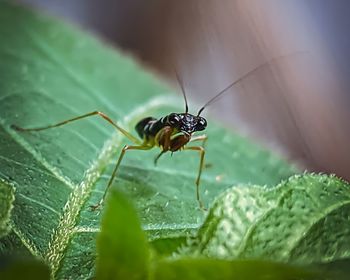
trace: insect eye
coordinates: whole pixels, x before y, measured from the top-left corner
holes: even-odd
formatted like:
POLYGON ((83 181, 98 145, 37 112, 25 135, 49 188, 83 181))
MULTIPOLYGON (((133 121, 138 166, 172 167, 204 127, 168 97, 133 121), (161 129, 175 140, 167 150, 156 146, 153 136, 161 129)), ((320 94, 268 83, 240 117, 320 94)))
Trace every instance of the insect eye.
POLYGON ((207 122, 204 118, 200 117, 197 123, 196 129, 199 131, 204 130, 206 128, 207 124, 207 122))
POLYGON ((168 117, 168 123, 173 125, 179 123, 180 119, 180 117, 176 114, 170 114, 168 117))

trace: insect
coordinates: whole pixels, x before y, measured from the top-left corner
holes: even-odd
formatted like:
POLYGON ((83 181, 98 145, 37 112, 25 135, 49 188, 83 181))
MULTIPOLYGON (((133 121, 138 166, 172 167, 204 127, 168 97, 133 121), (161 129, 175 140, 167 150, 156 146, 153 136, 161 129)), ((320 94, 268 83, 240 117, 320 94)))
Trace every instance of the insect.
POLYGON ((181 88, 185 104, 185 112, 181 113, 172 113, 158 119, 154 117, 147 117, 142 119, 136 124, 135 129, 139 137, 139 139, 121 127, 103 112, 95 111, 82 115, 62 121, 58 123, 42 127, 30 128, 23 128, 13 124, 11 128, 19 132, 27 132, 40 131, 65 125, 69 123, 93 116, 99 116, 109 123, 131 141, 133 145, 125 145, 122 149, 113 171, 100 202, 95 205, 90 206, 92 210, 99 208, 103 203, 110 187, 117 174, 120 165, 126 152, 132 150, 149 150, 155 147, 159 147, 161 151, 154 159, 155 164, 162 155, 168 152, 172 153, 182 150, 190 150, 199 152, 199 166, 197 176, 195 181, 196 187, 196 198, 200 208, 205 209, 204 205, 200 197, 200 193, 199 189, 201 176, 204 165, 205 150, 204 146, 208 138, 205 134, 197 136, 193 136, 197 132, 204 131, 207 126, 207 120, 200 115, 206 107, 216 101, 229 89, 262 66, 266 64, 266 62, 247 73, 238 80, 232 83, 222 90, 201 107, 196 115, 189 113, 187 98, 183 84, 177 72, 175 71, 176 76, 181 88), (188 144, 201 141, 201 145, 193 146, 188 144))

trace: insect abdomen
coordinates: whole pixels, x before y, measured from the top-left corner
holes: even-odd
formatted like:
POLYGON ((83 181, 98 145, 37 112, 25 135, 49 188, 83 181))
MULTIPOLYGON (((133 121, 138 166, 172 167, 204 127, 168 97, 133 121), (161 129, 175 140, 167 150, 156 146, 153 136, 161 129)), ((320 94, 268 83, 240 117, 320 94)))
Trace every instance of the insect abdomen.
POLYGON ((158 132, 167 125, 166 123, 166 119, 164 118, 157 119, 152 117, 148 117, 141 120, 136 124, 135 128, 137 132, 141 139, 145 139, 144 138, 148 139, 151 137, 155 137, 158 132))
POLYGON ((142 119, 135 125, 135 129, 141 139, 143 139, 147 132, 145 134, 145 127, 151 122, 156 120, 155 118, 151 117, 147 117, 142 119))

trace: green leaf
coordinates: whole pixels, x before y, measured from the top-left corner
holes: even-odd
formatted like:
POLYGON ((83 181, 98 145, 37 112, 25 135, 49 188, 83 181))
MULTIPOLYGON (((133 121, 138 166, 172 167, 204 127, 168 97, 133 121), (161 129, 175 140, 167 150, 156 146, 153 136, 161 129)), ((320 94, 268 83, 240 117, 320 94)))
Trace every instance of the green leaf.
MULTIPOLYGON (((292 280, 301 279, 323 279, 320 274, 315 272, 316 269, 308 269, 289 265, 257 260, 239 260, 229 261, 210 259, 164 259, 154 255, 150 260, 150 248, 143 232, 136 213, 131 204, 117 191, 113 191, 110 195, 106 209, 102 219, 102 225, 97 242, 98 255, 97 262, 97 279, 101 280, 106 279, 208 279, 238 279, 242 280, 247 279, 294 279, 292 280)), ((322 267, 325 273, 330 274, 331 269, 322 267)))
MULTIPOLYGON (((95 241, 99 231, 100 213, 89 211, 89 206, 97 203, 101 197, 122 146, 128 141, 104 121, 96 117, 46 131, 29 133, 17 132, 10 128, 12 123, 26 128, 47 125, 96 110, 104 112, 123 127, 132 132, 136 122, 147 116, 161 117, 173 111, 183 111, 183 100, 172 96, 167 88, 150 74, 145 72, 132 60, 66 24, 13 5, 0 2, 0 76, 0 177, 11 179, 16 187, 16 198, 12 215, 13 231, 0 242, 0 250, 6 253, 14 251, 42 258, 50 266, 53 276, 60 279, 85 279, 94 276, 94 263, 96 254, 95 241)), ((203 222, 206 214, 197 207, 194 183, 198 166, 198 154, 189 151, 163 157, 156 168, 152 160, 159 150, 143 152, 130 152, 123 161, 118 178, 114 182, 112 188, 118 188, 134 201, 141 219, 142 225, 150 240, 160 248, 161 240, 180 240, 196 231, 203 222)), ((294 168, 247 140, 231 133, 210 120, 207 131, 208 137, 206 161, 212 166, 204 169, 201 186, 201 194, 206 205, 210 205, 218 194, 233 185, 247 183, 272 186, 296 172, 294 168)))
POLYGON ((324 279, 321 274, 309 269, 289 265, 257 260, 241 260, 229 261, 209 259, 182 259, 178 260, 164 260, 159 262, 156 268, 154 279, 165 279, 169 280, 173 279, 192 280, 210 279, 221 280, 237 279, 238 280, 263 280, 267 279, 272 280, 278 280, 282 279, 287 280, 313 280, 317 279, 320 280, 324 279))
POLYGON ((0 279, 3 280, 31 279, 40 280, 45 280, 50 279, 50 272, 48 267, 43 263, 37 260, 33 259, 24 258, 16 257, 0 257, 0 279))
POLYGON ((113 191, 109 197, 105 212, 102 219, 101 226, 101 231, 98 236, 97 245, 98 258, 97 259, 97 271, 96 275, 98 280, 109 279, 148 279, 148 274, 150 253, 148 244, 145 236, 141 229, 141 225, 134 209, 130 203, 117 192, 113 191))
POLYGON ((326 262, 349 257, 350 247, 350 229, 349 225, 350 209, 350 185, 334 176, 307 174, 295 176, 271 189, 263 188, 256 186, 241 186, 228 190, 217 199, 197 237, 191 240, 188 246, 182 249, 182 254, 203 255, 218 258, 257 258, 270 259, 276 261, 290 261, 305 264, 315 262, 326 262))
POLYGON ((12 210, 14 198, 14 187, 10 185, 0 178, 0 238, 7 234, 9 232, 10 228, 9 223, 11 210, 12 210))

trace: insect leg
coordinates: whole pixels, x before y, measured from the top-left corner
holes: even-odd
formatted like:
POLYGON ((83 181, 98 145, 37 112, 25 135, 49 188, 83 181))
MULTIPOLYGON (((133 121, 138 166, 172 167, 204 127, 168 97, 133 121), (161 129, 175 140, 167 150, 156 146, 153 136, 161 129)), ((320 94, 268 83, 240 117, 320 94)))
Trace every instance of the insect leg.
POLYGON ((85 118, 92 116, 99 116, 101 117, 108 122, 124 135, 131 141, 136 144, 141 144, 141 141, 135 137, 127 131, 111 120, 108 116, 103 113, 98 111, 94 111, 83 115, 66 120, 63 121, 56 124, 35 128, 22 128, 16 125, 11 125, 11 129, 12 128, 18 131, 39 131, 48 129, 65 125, 66 124, 85 118))
POLYGON ((168 151, 170 147, 170 139, 173 132, 173 130, 171 127, 167 126, 166 126, 160 130, 156 135, 155 137, 155 141, 156 145, 161 146, 164 151, 168 151))
POLYGON ((202 141, 202 145, 201 145, 204 149, 207 139, 208 141, 208 136, 206 135, 200 135, 198 136, 192 137, 190 141, 191 142, 198 141, 202 141))
POLYGON ((159 159, 166 151, 161 151, 154 159, 154 163, 155 167, 157 164, 157 162, 159 159))
POLYGON ((173 130, 171 127, 167 126, 163 128, 156 134, 155 139, 155 143, 161 147, 162 151, 155 157, 154 162, 155 167, 157 164, 157 162, 162 155, 169 150, 171 141, 170 138, 173 131, 173 130))
POLYGON ((125 145, 120 154, 117 162, 114 169, 112 174, 108 182, 107 187, 106 187, 102 198, 98 204, 90 206, 91 210, 95 210, 100 207, 103 203, 107 194, 108 190, 112 183, 117 173, 119 167, 126 152, 126 151, 133 150, 148 150, 152 148, 152 146, 141 145, 139 146, 131 146, 125 145))
POLYGON ((199 152, 200 158, 199 169, 196 181, 196 197, 198 202, 201 209, 205 209, 205 208, 200 198, 199 187, 201 175, 203 169, 204 163, 205 150, 204 147, 200 146, 188 146, 183 148, 185 149, 183 150, 194 150, 199 152))
MULTIPOLYGON (((208 139, 208 136, 206 135, 199 135, 201 136, 192 137, 190 141, 191 142, 198 141, 202 141, 202 145, 201 145, 204 149, 206 144, 206 143, 208 139)), ((203 168, 207 168, 212 166, 212 164, 210 163, 205 163, 205 166, 204 164, 203 168)))

